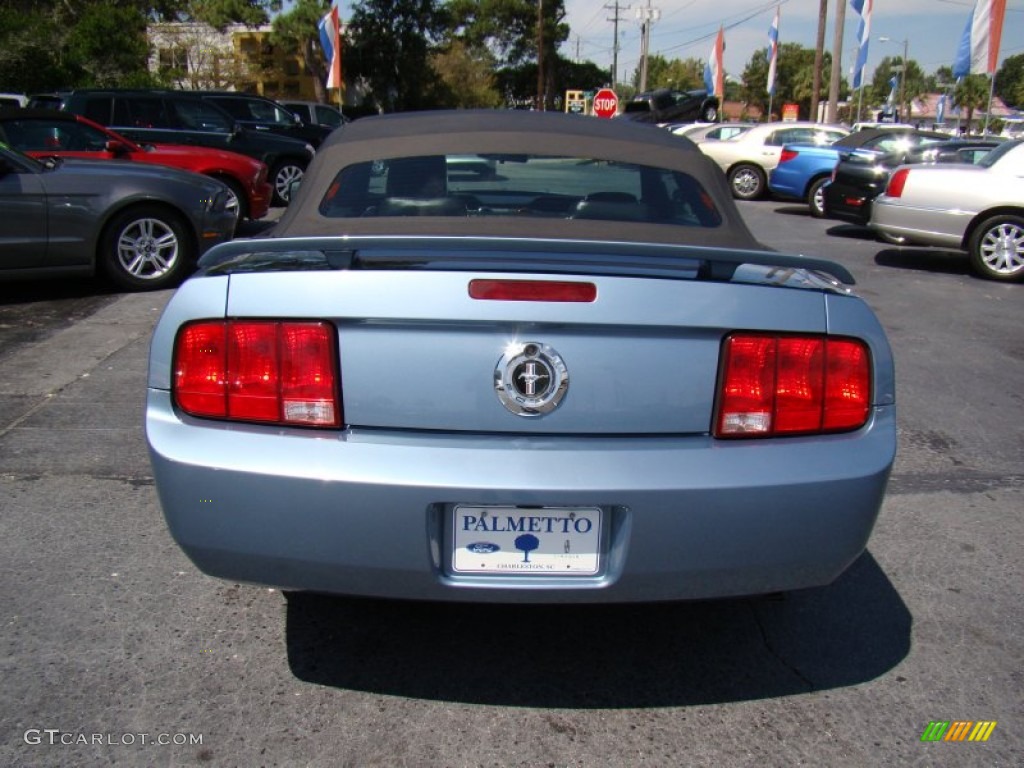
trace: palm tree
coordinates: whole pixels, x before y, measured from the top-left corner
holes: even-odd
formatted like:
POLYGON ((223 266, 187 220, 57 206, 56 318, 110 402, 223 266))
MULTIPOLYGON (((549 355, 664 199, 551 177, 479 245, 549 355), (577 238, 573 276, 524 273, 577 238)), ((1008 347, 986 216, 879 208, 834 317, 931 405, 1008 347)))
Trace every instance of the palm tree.
POLYGON ((986 75, 967 75, 958 82, 954 91, 954 103, 962 110, 967 109, 967 133, 971 133, 971 124, 975 110, 982 108, 988 103, 989 93, 989 81, 986 75))

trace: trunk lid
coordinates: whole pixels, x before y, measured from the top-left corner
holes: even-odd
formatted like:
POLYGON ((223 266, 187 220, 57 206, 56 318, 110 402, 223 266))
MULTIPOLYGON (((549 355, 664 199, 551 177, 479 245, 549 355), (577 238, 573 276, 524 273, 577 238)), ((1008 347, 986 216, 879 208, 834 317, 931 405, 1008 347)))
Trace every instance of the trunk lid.
POLYGON ((710 432, 722 339, 729 331, 766 328, 786 332, 825 333, 826 327, 825 295, 820 291, 783 289, 775 286, 656 277, 629 277, 588 274, 509 273, 486 270, 342 270, 231 274, 227 308, 228 317, 325 318, 337 327, 345 423, 354 428, 538 434, 702 434, 710 432), (476 279, 586 282, 597 291, 593 301, 497 300, 471 298, 468 286, 476 279), (528 402, 549 384, 545 376, 566 379, 561 401, 540 415, 522 412, 523 396, 528 402), (513 380, 521 384, 509 403, 508 383, 513 380))

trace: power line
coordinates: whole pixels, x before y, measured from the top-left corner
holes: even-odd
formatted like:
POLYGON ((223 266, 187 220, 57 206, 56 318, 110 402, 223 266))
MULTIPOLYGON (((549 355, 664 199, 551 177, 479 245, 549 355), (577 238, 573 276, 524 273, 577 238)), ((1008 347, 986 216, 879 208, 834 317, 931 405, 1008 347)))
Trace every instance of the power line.
MULTIPOLYGON (((771 2, 766 3, 749 12, 741 18, 733 22, 723 24, 723 30, 730 30, 742 25, 779 5, 786 4, 790 0, 771 0, 771 2)), ((680 44, 660 49, 659 54, 681 49, 689 47, 712 39, 717 35, 719 30, 715 29, 710 32, 680 44)))

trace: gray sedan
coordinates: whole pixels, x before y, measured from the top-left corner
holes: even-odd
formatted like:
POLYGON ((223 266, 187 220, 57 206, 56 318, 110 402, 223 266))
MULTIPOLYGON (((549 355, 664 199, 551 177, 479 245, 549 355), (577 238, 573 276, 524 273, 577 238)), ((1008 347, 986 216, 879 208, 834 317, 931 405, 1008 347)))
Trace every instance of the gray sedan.
POLYGON ((998 146, 987 154, 975 165, 903 166, 892 173, 884 194, 875 199, 871 214, 870 226, 885 240, 898 244, 922 244, 968 251, 973 269, 983 277, 1004 281, 1024 280, 1024 140, 1015 140, 998 146))
POLYGON ((550 113, 467 111, 365 117, 327 139, 271 237, 229 243, 212 250, 167 306, 152 340, 145 426, 155 480, 171 535, 201 570, 216 576, 294 589, 399 598, 501 602, 623 602, 715 597, 785 590, 829 583, 863 553, 883 498, 896 444, 894 371, 886 335, 869 306, 846 286, 854 278, 839 264, 765 250, 743 223, 724 176, 693 144, 640 124, 550 113), (494 174, 461 173, 447 160, 476 156, 496 161, 494 174))
POLYGON ((179 283, 195 265, 198 257, 213 245, 230 240, 237 222, 235 213, 228 209, 229 190, 221 182, 201 175, 160 166, 146 166, 122 161, 60 160, 42 163, 0 144, 0 279, 87 275, 102 272, 124 290, 162 289, 179 283))

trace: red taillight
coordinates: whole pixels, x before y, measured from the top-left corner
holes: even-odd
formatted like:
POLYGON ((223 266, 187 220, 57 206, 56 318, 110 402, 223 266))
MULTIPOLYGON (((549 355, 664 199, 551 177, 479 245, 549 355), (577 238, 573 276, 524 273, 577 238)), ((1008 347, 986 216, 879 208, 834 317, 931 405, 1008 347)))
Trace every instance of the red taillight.
POLYGON ((779 163, 784 163, 796 158, 800 153, 796 151, 788 148, 784 148, 781 152, 779 163))
POLYGON ((223 417, 227 415, 226 386, 226 323, 196 323, 187 326, 178 334, 176 345, 173 389, 176 401, 184 411, 197 415, 223 417))
POLYGON ((737 333, 726 338, 714 433, 716 437, 758 437, 847 431, 859 428, 867 422, 870 404, 870 355, 865 343, 856 340, 814 336, 737 333))
POLYGON ((573 302, 588 303, 596 300, 597 290, 593 283, 564 281, 537 280, 474 279, 469 282, 469 294, 471 298, 481 300, 556 302, 573 302))
POLYGON ((886 195, 897 198, 901 197, 908 177, 911 169, 907 168, 901 168, 894 173, 890 178, 886 190, 886 195))
POLYGON ((176 404, 185 412, 195 416, 245 421, 327 427, 339 426, 342 422, 337 376, 338 366, 332 325, 324 322, 241 320, 191 322, 179 332, 175 350, 173 393, 176 404))

